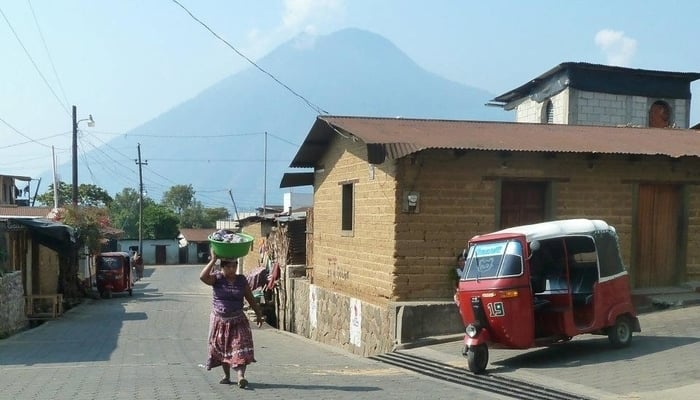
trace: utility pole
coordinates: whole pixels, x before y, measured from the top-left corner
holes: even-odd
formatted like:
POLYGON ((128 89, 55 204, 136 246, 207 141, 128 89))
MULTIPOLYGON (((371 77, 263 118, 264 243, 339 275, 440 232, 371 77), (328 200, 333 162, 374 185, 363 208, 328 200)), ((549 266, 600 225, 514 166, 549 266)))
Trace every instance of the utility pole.
POLYGON ((77 143, 78 123, 82 121, 88 121, 88 126, 92 128, 95 124, 91 113, 88 118, 77 120, 77 109, 74 104, 72 107, 72 203, 74 208, 77 208, 78 204, 78 175, 77 152, 77 143))
POLYGON ((142 162, 141 157, 140 143, 139 142, 137 147, 138 153, 138 158, 135 163, 139 166, 139 245, 138 254, 140 254, 143 260, 143 193, 144 191, 142 175, 142 165, 148 165, 147 160, 142 162))
POLYGON ((77 134, 78 128, 77 113, 77 109, 74 104, 72 107, 72 204, 75 209, 77 209, 78 203, 78 178, 77 155, 77 134))
POLYGON ((267 178, 267 132, 265 132, 264 137, 264 179, 263 200, 263 211, 262 215, 265 216, 266 214, 266 200, 267 182, 266 184, 267 178))

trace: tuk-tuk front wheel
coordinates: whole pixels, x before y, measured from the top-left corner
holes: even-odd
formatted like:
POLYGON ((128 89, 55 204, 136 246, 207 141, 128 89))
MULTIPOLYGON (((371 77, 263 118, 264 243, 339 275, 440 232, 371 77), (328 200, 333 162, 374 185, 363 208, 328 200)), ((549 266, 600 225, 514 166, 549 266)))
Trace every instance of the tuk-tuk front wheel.
POLYGON ((468 367, 470 371, 476 374, 480 374, 484 372, 488 363, 489 354, 488 352, 488 348, 486 344, 480 344, 482 345, 470 346, 467 350, 467 361, 468 367))
POLYGON ((631 343, 632 339, 632 326, 629 318, 623 315, 617 318, 614 325, 608 328, 608 336, 609 340, 613 347, 618 348, 626 347, 631 343))

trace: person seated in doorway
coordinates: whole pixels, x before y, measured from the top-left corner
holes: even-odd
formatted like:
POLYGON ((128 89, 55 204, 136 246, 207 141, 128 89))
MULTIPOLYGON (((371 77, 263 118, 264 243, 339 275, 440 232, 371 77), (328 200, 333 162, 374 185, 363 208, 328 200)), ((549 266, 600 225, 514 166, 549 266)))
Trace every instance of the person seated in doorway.
POLYGON ((456 262, 456 266, 454 269, 454 287, 455 291, 453 296, 453 300, 455 304, 459 307, 458 291, 459 282, 462 276, 464 270, 466 258, 466 249, 457 255, 456 262))
POLYGON ((137 252, 134 252, 133 259, 134 269, 135 269, 137 281, 139 280, 143 277, 144 267, 142 256, 137 252))

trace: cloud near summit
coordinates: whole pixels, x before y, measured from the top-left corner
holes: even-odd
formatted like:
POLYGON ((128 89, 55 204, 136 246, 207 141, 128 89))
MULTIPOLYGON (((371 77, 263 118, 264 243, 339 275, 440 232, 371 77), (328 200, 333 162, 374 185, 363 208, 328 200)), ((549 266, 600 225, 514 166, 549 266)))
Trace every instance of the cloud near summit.
POLYGON ((601 49, 606 57, 606 64, 620 66, 629 66, 631 60, 635 55, 637 47, 637 41, 627 36, 621 31, 617 31, 610 29, 602 29, 596 33, 594 41, 597 46, 601 49))

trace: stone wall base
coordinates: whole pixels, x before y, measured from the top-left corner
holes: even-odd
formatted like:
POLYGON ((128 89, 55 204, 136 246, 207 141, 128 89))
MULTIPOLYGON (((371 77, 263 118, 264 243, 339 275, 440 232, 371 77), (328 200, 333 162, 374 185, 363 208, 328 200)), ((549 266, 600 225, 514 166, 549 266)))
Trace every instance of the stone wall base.
POLYGON ((399 347, 407 347, 412 343, 440 336, 459 335, 464 329, 456 307, 451 301, 439 302, 399 302, 377 305, 362 301, 312 284, 305 278, 287 279, 286 323, 283 329, 322 343, 338 347, 351 353, 363 356, 370 356, 390 352, 399 347))
POLYGON ((25 303, 22 282, 22 276, 20 271, 16 271, 11 273, 0 275, 0 339, 9 336, 28 327, 28 322, 25 312, 25 303))

